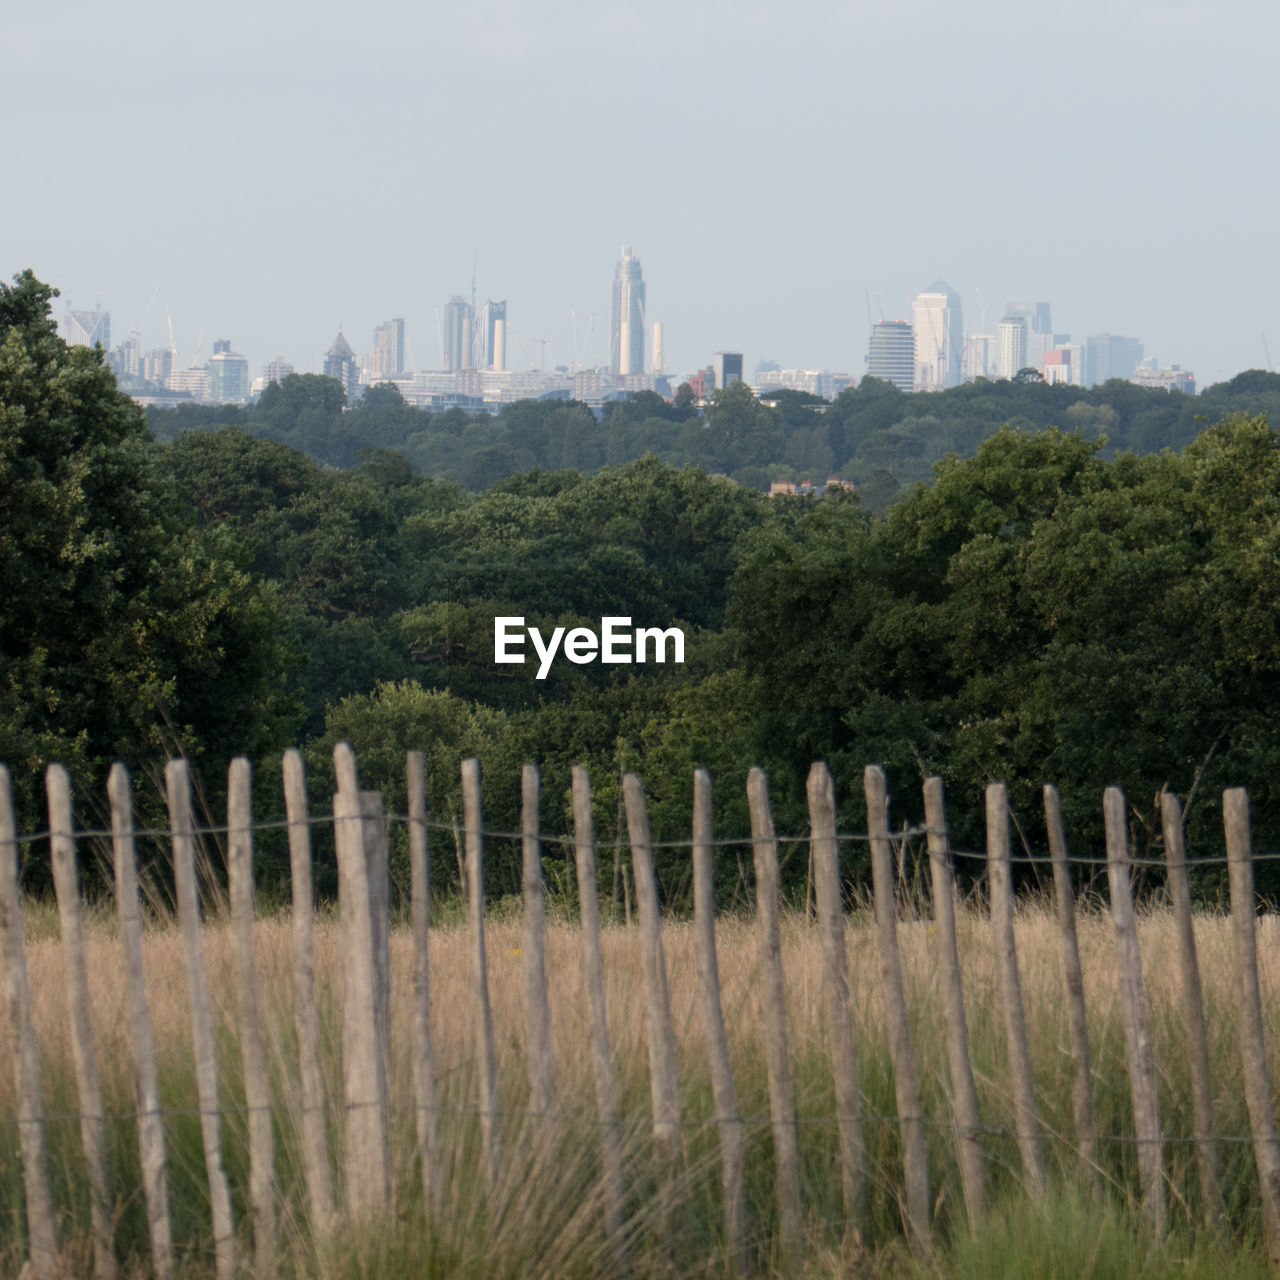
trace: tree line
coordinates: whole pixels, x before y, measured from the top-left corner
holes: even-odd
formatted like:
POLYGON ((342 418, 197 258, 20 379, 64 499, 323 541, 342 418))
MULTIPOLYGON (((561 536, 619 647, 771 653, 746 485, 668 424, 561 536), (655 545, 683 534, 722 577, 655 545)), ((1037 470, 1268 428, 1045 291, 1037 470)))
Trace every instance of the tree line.
MULTIPOLYGON (((402 811, 404 749, 426 750, 432 814, 457 816, 457 761, 481 758, 490 825, 516 830, 520 764, 536 759, 544 773, 544 827, 568 831, 567 784, 573 764, 592 770, 600 839, 623 838, 619 774, 635 769, 647 782, 655 840, 687 839, 693 769, 704 766, 716 780, 717 834, 745 837, 744 775, 753 763, 769 771, 780 831, 805 831, 804 777, 814 758, 832 764, 847 830, 861 828, 861 766, 880 761, 905 801, 896 818, 915 821, 920 775, 940 772, 951 791, 955 841, 981 848, 979 790, 991 779, 1007 780, 1026 838, 1036 845, 1039 783, 1058 784, 1074 853, 1099 850, 1098 796, 1108 783, 1124 786, 1139 847, 1159 841, 1156 796, 1167 785, 1189 800, 1192 853, 1221 852, 1214 798, 1221 785, 1250 786, 1259 847, 1280 837, 1279 740, 1268 714, 1280 675, 1275 609, 1280 574, 1280 441, 1263 414, 1228 413, 1177 449, 1138 455, 1084 428, 1003 425, 877 513, 855 494, 770 499, 749 485, 650 455, 584 470, 527 468, 474 492, 453 480, 418 473, 404 452, 375 448, 337 469, 240 421, 151 439, 145 415, 117 390, 97 351, 65 346, 48 317, 53 291, 26 273, 0 289, 0 565, 7 604, 0 618, 0 758, 12 768, 26 819, 39 826, 41 771, 51 759, 70 765, 92 813, 107 765, 119 757, 142 773, 179 749, 193 760, 215 815, 228 757, 248 753, 269 784, 283 747, 303 744, 318 807, 332 794, 331 745, 351 741, 369 784, 402 811), (596 625, 606 614, 687 631, 684 666, 554 665, 548 677, 493 663, 493 618, 502 614, 542 627, 596 625)), ((751 859, 730 844, 719 857, 718 889, 726 903, 748 892, 751 859)), ((487 859, 494 894, 519 890, 519 847, 498 841, 487 859)), ((672 849, 659 859, 664 893, 681 899, 688 860, 672 849)), ((448 838, 433 840, 436 883, 457 881, 457 858, 448 838)), ((784 880, 804 885, 806 848, 784 847, 784 880)), ((285 848, 265 837, 265 879, 283 872, 285 848)), ((762 431, 781 413, 736 390, 762 431)), ((716 431, 715 406, 707 418, 666 419, 674 430, 716 431)), ((754 429, 728 435, 715 447, 748 449, 754 429)), ((846 846, 850 875, 864 874, 857 844, 846 846)))

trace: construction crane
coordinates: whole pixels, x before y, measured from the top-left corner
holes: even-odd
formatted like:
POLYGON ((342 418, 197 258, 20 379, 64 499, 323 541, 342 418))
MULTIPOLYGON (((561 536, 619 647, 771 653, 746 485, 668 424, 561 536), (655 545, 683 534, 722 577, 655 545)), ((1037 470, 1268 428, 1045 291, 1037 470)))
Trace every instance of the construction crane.
POLYGON ((532 343, 536 343, 541 345, 541 370, 545 372, 547 349, 550 344, 550 339, 543 337, 529 339, 528 341, 532 343))

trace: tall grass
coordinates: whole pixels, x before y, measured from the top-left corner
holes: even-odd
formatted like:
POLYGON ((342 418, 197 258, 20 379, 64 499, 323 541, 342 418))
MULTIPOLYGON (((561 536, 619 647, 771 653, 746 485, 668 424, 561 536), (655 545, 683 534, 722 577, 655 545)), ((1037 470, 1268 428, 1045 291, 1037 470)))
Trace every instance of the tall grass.
MULTIPOLYGON (((1172 919, 1158 911, 1139 919, 1172 1208, 1169 1232, 1159 1240, 1142 1224, 1112 931, 1106 914, 1085 910, 1079 920, 1099 1121, 1101 1194, 1090 1197, 1073 1142, 1069 1050, 1056 929, 1051 913, 1034 904, 1019 908, 1017 938, 1051 1193, 1037 1208, 1022 1193, 989 924, 970 910, 957 923, 992 1205, 986 1225, 971 1239, 960 1193, 932 925, 909 918, 900 927, 903 966, 928 1131, 936 1246, 930 1259, 910 1259, 904 1239, 899 1138, 873 923, 864 911, 849 919, 848 954, 872 1190, 865 1222, 843 1221, 832 1081, 822 1011, 821 945, 817 929, 798 913, 784 919, 783 944, 799 1129, 808 1275, 1047 1276, 1263 1274, 1256 1175, 1248 1141, 1222 1144, 1226 1217, 1214 1230, 1204 1228, 1191 1137, 1191 1096, 1172 919)), ((391 1158, 394 1206, 388 1220, 363 1233, 338 1233, 331 1255, 319 1258, 307 1228, 292 1002, 292 938, 287 915, 261 919, 254 932, 259 991, 277 1109, 277 1173, 283 1218, 280 1276, 600 1276, 619 1272, 657 1276, 728 1275, 720 1206, 719 1149, 697 1001, 692 928, 668 922, 664 934, 683 1095, 685 1138, 681 1196, 663 1239, 655 1202, 639 932, 616 924, 603 932, 606 997, 622 1110, 628 1201, 624 1240, 605 1239, 580 933, 564 921, 548 928, 547 953, 557 1097, 555 1124, 527 1112, 519 921, 498 910, 487 928, 491 998, 498 1049, 504 1166, 496 1191, 483 1185, 468 936, 460 922, 434 928, 431 936, 432 1032, 445 1162, 443 1213, 426 1212, 416 1160, 410 1051, 411 954, 407 929, 392 931, 391 1158)), ((183 1276, 212 1276, 213 1258, 180 934, 160 920, 144 936, 144 958, 164 1109, 176 1251, 183 1276)), ((67 1274, 89 1269, 87 1189, 81 1163, 61 950, 49 908, 36 905, 28 915, 28 963, 41 1059, 51 1175, 67 1274)), ((753 922, 730 916, 717 924, 723 1000, 746 1140, 745 1184, 753 1270, 767 1274, 775 1261, 776 1213, 753 922)), ((104 911, 88 920, 87 946, 96 1042, 107 1110, 118 1251, 134 1274, 146 1274, 148 1238, 139 1177, 124 971, 112 917, 104 911)), ((1235 982, 1227 919, 1205 916, 1195 922, 1212 1045, 1218 1132, 1234 1140, 1249 1134, 1236 1039, 1235 982)), ((247 1138, 235 1032, 235 984, 230 929, 217 917, 206 927, 205 952, 218 1039, 226 1164, 248 1255, 247 1138)), ((334 916, 322 913, 316 924, 316 972, 336 1186, 342 1188, 340 1006, 343 963, 334 916)), ((12 1070, 0 1074, 0 1271, 16 1276, 23 1254, 24 1230, 12 1070)), ((1280 957, 1274 920, 1263 919, 1260 955, 1270 1044, 1280 1058, 1280 957)), ((0 1029, 0 1063, 13 1061, 7 1022, 0 1029)))

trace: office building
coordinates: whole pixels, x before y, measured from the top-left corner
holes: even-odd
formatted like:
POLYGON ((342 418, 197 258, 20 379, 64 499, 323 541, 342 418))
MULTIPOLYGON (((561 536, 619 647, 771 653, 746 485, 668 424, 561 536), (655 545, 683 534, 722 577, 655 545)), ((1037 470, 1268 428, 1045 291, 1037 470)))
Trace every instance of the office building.
POLYGON ((164 386, 173 368, 173 351, 166 348, 148 350, 144 355, 142 361, 142 378, 159 386, 164 386))
POLYGON ((1196 386, 1193 371, 1182 369, 1177 363, 1166 368, 1159 367, 1156 359, 1146 359, 1134 372, 1128 380, 1136 385, 1152 389, 1159 389, 1191 395, 1196 395, 1196 386))
POLYGON ((1002 379, 1011 379, 1027 365, 1027 319, 1021 314, 1007 314, 998 325, 997 376, 1002 379))
POLYGON ((915 361, 913 325, 905 321, 880 321, 872 327, 867 360, 867 376, 891 383, 901 391, 909 393, 913 390, 915 361))
POLYGON ((68 309, 65 313, 63 323, 63 336, 68 345, 100 346, 105 350, 110 350, 110 313, 98 308, 91 310, 78 310, 68 309))
POLYGON ((610 372, 622 375, 640 373, 644 370, 645 308, 645 285, 642 277, 641 266, 632 245, 623 245, 621 251, 622 255, 616 269, 611 298, 611 341, 610 372))
POLYGON ((355 353, 340 330, 325 355, 322 370, 324 376, 336 379, 343 385, 349 403, 353 402, 357 393, 359 374, 358 362, 355 353))
POLYGON ((1091 387, 1113 378, 1130 380, 1144 357, 1143 346, 1138 339, 1104 333, 1087 337, 1085 347, 1085 385, 1091 387))
POLYGON ((505 332, 507 317, 507 301, 487 300, 476 317, 472 352, 474 360, 474 367, 481 369, 493 369, 498 367, 494 363, 497 352, 498 322, 502 321, 505 332))
POLYGON ((734 382, 743 382, 743 357, 742 353, 718 352, 713 355, 714 386, 718 389, 722 389, 734 382))
POLYGON ((474 318, 472 305, 459 295, 453 295, 443 309, 441 333, 442 347, 442 369, 448 373, 473 368, 472 347, 474 318))
POLYGON ((265 365, 261 375, 261 379, 264 387, 273 383, 279 383, 294 373, 294 366, 282 357, 278 356, 265 365))
POLYGON ((405 327, 403 319, 393 319, 374 327, 374 348, 370 362, 370 376, 372 382, 379 382, 402 376, 405 371, 405 327))
POLYGON ((957 385, 961 382, 964 339, 962 311, 960 297, 940 278, 915 298, 913 309, 914 358, 913 385, 916 391, 934 391, 957 385))
POLYGON ((205 397, 209 402, 243 404, 248 400, 250 383, 248 361, 244 356, 231 350, 231 343, 227 340, 219 340, 214 343, 214 352, 208 364, 208 376, 205 397))

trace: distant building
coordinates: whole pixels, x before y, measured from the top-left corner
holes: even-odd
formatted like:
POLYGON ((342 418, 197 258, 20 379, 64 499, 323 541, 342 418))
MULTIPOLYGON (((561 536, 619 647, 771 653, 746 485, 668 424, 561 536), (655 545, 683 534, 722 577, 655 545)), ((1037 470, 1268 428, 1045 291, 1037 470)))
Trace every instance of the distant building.
POLYGON ((343 384, 349 404, 355 400, 357 393, 359 374, 358 362, 355 353, 340 330, 325 355, 322 370, 324 376, 336 379, 343 384))
POLYGON ((994 376, 998 365, 998 342, 997 335, 989 333, 972 333, 965 336, 962 364, 962 377, 964 381, 970 382, 978 378, 990 378, 994 376))
POLYGON ((176 369, 171 371, 166 383, 169 390, 189 395, 192 400, 199 402, 205 401, 209 375, 206 368, 197 366, 186 369, 176 369))
POLYGON ((719 352, 713 355, 714 386, 718 389, 723 389, 731 383, 743 381, 743 357, 741 353, 719 352))
POLYGON ((504 337, 507 317, 507 301, 487 300, 475 319, 473 347, 473 367, 484 369, 500 368, 495 362, 498 351, 499 323, 504 337))
POLYGON ((92 310, 77 310, 69 309, 65 312, 62 329, 64 339, 69 345, 100 346, 105 350, 110 350, 110 314, 99 307, 92 310))
POLYGON ((997 333, 998 343, 997 376, 1002 379, 1011 379, 1022 369, 1027 366, 1027 323, 1025 317, 1017 314, 1007 314, 999 323, 997 333))
POLYGON ((119 379, 141 377, 142 355, 140 336, 135 332, 124 342, 109 353, 106 362, 119 379))
POLYGON ((243 404, 248 400, 250 382, 248 361, 244 356, 231 350, 230 341, 220 339, 215 345, 214 353, 209 362, 205 398, 214 403, 228 403, 243 404))
POLYGON ((1154 360, 1147 360, 1134 371, 1129 381, 1141 387, 1174 391, 1195 396, 1196 388, 1194 374, 1176 364, 1166 368, 1159 368, 1154 360))
POLYGON ((459 295, 453 295, 443 309, 441 334, 442 342, 442 368, 449 373, 473 367, 472 349, 474 316, 472 305, 459 295))
POLYGON ((769 362, 773 366, 762 371, 762 364, 757 364, 753 389, 759 395, 766 395, 771 391, 793 390, 806 392, 830 401, 854 383, 853 377, 845 373, 835 373, 823 370, 784 370, 769 362))
POLYGON ((279 383, 294 373, 294 366, 278 356, 263 367, 261 378, 264 387, 273 383, 279 383))
POLYGON ((914 360, 913 387, 919 391, 934 391, 957 385, 962 381, 963 322, 960 298, 945 281, 939 279, 916 297, 913 307, 914 360))
POLYGON ((638 373, 645 369, 644 352, 645 322, 645 285, 642 277, 641 264, 632 245, 623 245, 615 273, 611 296, 611 341, 610 372, 622 375, 638 373))
POLYGON ((173 352, 169 348, 148 350, 142 357, 142 377, 146 380, 159 386, 167 385, 167 380, 173 369, 173 352))
POLYGON ((1066 349, 1057 349, 1046 352, 1041 358, 1040 371, 1046 383, 1053 384, 1063 383, 1068 385, 1073 381, 1071 351, 1066 349))
POLYGON ((1087 337, 1085 347, 1085 385, 1092 387, 1113 378, 1127 380, 1131 378, 1143 359, 1143 346, 1138 339, 1104 333, 1087 337))
POLYGON ((374 348, 370 363, 370 376, 372 382, 381 382, 402 376, 405 371, 405 324, 403 319, 392 319, 374 328, 374 348))
POLYGON ((872 327, 867 360, 867 376, 891 383, 900 390, 909 393, 913 390, 915 367, 913 325, 905 321, 880 321, 872 327))

